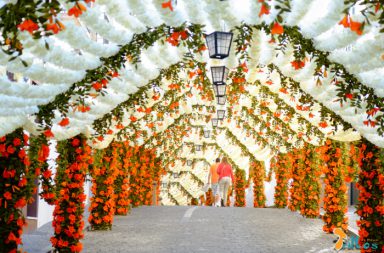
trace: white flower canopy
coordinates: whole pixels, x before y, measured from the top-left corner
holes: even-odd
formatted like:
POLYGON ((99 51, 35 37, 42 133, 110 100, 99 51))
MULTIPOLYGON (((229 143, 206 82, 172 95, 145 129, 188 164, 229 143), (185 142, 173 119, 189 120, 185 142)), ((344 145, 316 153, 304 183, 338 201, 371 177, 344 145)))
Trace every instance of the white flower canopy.
MULTIPOLYGON (((70 19, 63 17, 66 29, 50 38, 34 39, 26 32, 21 33, 21 41, 24 47, 23 54, 19 59, 9 61, 9 56, 0 52, 1 75, 0 96, 0 137, 20 127, 32 133, 36 133, 40 130, 34 115, 39 111, 39 106, 47 104, 86 76, 86 71, 101 66, 101 57, 108 57, 117 53, 122 45, 129 43, 135 35, 146 31, 147 27, 157 27, 164 23, 175 27, 186 22, 205 25, 206 33, 224 29, 229 30, 244 23, 249 24, 272 23, 276 17, 276 10, 272 8, 269 15, 258 16, 261 6, 260 2, 251 0, 231 1, 207 0, 203 1, 178 0, 173 11, 162 8, 162 0, 97 0, 92 8, 88 8, 78 19, 70 19), (6 70, 20 77, 17 82, 8 81, 6 70), (31 85, 26 79, 35 80, 39 85, 31 85), (97 34, 98 40, 92 39, 90 34, 97 34), (29 66, 24 66, 20 60, 24 60, 29 66)), ((343 141, 359 140, 361 135, 379 147, 384 147, 384 136, 378 134, 378 126, 368 126, 363 123, 366 118, 366 111, 363 104, 362 108, 358 108, 347 102, 342 105, 336 101, 336 86, 332 84, 332 76, 322 78, 320 87, 313 75, 316 67, 315 59, 309 60, 302 69, 296 70, 289 63, 294 60, 292 46, 288 44, 284 54, 275 49, 276 45, 269 42, 271 37, 261 30, 253 32, 252 45, 247 49, 251 59, 247 62, 249 71, 245 76, 248 84, 258 83, 258 85, 246 85, 246 91, 241 98, 238 106, 232 109, 239 114, 237 121, 242 119, 259 133, 264 132, 263 125, 249 119, 249 115, 244 117, 244 109, 255 109, 253 101, 266 100, 271 114, 277 110, 276 100, 281 101, 295 110, 295 115, 286 121, 292 133, 288 143, 298 143, 297 135, 303 135, 303 140, 319 146, 323 140, 308 132, 310 128, 314 128, 327 138, 343 141), (316 102, 310 111, 296 110, 299 103, 297 98, 301 94, 288 94, 281 92, 280 73, 259 65, 273 64, 279 67, 282 74, 299 82, 302 91, 312 96, 316 102), (356 130, 331 127, 332 118, 327 120, 328 126, 319 128, 321 117, 319 109, 323 106, 328 107, 356 130), (275 98, 262 96, 264 89, 276 94, 275 98), (303 127, 302 121, 309 123, 303 127)), ((368 87, 373 88, 377 96, 384 97, 384 85, 382 77, 384 72, 384 36, 374 22, 366 25, 363 36, 359 36, 338 24, 343 17, 344 4, 342 0, 292 0, 291 5, 291 12, 283 14, 284 26, 298 26, 303 37, 312 39, 317 49, 330 52, 329 59, 342 65, 362 83, 368 87)), ((90 136, 95 133, 92 124, 109 112, 159 75, 160 71, 182 60, 188 49, 182 46, 176 47, 158 42, 149 48, 142 51, 140 61, 136 66, 127 62, 119 72, 119 77, 110 80, 105 95, 86 99, 85 103, 91 106, 88 112, 80 112, 72 108, 67 114, 70 124, 64 127, 58 124, 62 119, 62 115, 55 111, 52 130, 57 140, 67 139, 82 133, 90 136)), ((185 98, 178 113, 169 116, 160 124, 156 117, 153 117, 158 124, 153 128, 148 128, 144 113, 133 110, 124 112, 123 125, 128 126, 133 115, 139 121, 142 127, 150 133, 161 133, 179 117, 192 113, 192 105, 214 106, 214 100, 211 104, 202 102, 197 91, 193 90, 194 96, 185 98)), ((258 146, 254 139, 244 137, 248 134, 237 129, 238 123, 225 121, 222 125, 240 140, 259 161, 269 159, 273 153, 271 148, 258 146)), ((223 61, 210 60, 207 52, 194 57, 200 62, 207 62, 209 66, 225 65, 229 68, 238 67, 238 61, 233 42, 230 56, 223 61)), ((114 139, 118 129, 115 121, 111 129, 113 133, 104 136, 104 140, 92 144, 96 148, 104 148, 114 139)), ((164 79, 160 87, 163 94, 169 90, 170 81, 164 79)), ((150 93, 146 107, 150 107, 160 102, 152 99, 150 93)), ((357 11, 351 17, 361 21, 365 18, 357 11)), ((188 74, 180 70, 179 79, 188 80, 188 74)), ((222 137, 219 133, 216 142, 224 149, 222 137)), ((270 119, 255 113, 259 120, 265 122, 270 119)), ((182 97, 188 90, 183 88, 180 93, 182 97)), ((190 142, 197 142, 201 139, 197 136, 190 142)), ((277 149, 281 152, 286 152, 283 147, 277 149)), ((74 95, 69 102, 78 98, 74 95)), ((267 139, 273 145, 274 141, 267 139)))

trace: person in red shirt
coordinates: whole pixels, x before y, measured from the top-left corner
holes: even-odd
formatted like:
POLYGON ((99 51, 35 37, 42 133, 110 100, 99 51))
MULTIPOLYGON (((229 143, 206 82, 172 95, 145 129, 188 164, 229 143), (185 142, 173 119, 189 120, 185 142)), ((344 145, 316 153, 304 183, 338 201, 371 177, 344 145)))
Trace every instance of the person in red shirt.
POLYGON ((232 167, 228 162, 227 158, 223 156, 222 161, 217 168, 217 172, 219 176, 219 189, 221 200, 221 205, 224 206, 226 205, 228 190, 231 184, 234 184, 234 177, 232 169, 232 167))

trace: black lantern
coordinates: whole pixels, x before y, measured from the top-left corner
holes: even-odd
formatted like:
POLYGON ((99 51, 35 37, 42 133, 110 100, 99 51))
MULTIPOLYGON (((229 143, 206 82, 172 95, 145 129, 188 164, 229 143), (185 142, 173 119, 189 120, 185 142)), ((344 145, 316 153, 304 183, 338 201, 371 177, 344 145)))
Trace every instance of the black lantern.
POLYGON ((234 33, 226 32, 214 32, 206 36, 206 40, 209 52, 209 56, 210 58, 223 59, 227 57, 228 57, 231 45, 233 34, 234 33))
POLYGON ((209 138, 210 136, 210 130, 204 130, 204 136, 205 138, 209 138))
POLYGON ((187 160, 187 166, 192 166, 193 161, 191 160, 187 160))
POLYGON ((214 92, 216 97, 222 97, 226 95, 226 84, 219 85, 213 84, 213 86, 214 92))
POLYGON ((226 96, 217 96, 217 104, 220 105, 225 105, 226 101, 226 96))
POLYGON ((223 120, 225 116, 225 110, 217 110, 217 116, 219 120, 223 120))
POLYGON ((217 85, 221 84, 225 84, 227 79, 229 70, 227 67, 223 66, 214 66, 216 67, 211 67, 212 78, 212 82, 217 85))
POLYGON ((202 145, 195 145, 196 152, 197 151, 201 151, 202 145))
POLYGON ((217 127, 218 125, 218 119, 216 118, 212 118, 211 121, 212 121, 212 125, 213 127, 217 127))
POLYGON ((177 173, 173 173, 173 177, 176 178, 180 177, 179 176, 179 174, 177 173))

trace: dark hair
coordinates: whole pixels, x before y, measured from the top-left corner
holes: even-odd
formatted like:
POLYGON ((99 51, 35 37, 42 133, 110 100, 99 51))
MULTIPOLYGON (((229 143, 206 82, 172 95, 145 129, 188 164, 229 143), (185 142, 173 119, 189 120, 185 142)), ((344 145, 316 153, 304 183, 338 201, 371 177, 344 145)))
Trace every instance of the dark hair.
POLYGON ((216 163, 219 163, 220 162, 220 158, 216 158, 216 163))

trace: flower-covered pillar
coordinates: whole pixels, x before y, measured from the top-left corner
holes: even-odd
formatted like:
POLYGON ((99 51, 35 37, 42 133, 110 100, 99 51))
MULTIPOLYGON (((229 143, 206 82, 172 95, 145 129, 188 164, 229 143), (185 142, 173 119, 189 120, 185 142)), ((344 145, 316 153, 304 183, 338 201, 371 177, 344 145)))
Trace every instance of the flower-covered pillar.
POLYGON ((17 129, 12 133, 0 138, 0 224, 0 252, 8 253, 17 252, 18 245, 22 244, 22 240, 21 237, 25 223, 25 219, 21 209, 33 201, 32 197, 37 189, 34 185, 34 181, 36 177, 36 171, 32 169, 28 169, 29 163, 29 159, 26 154, 25 147, 28 143, 28 136, 23 133, 22 129, 17 129))
POLYGON ((153 185, 154 181, 159 183, 161 170, 155 151, 136 146, 132 148, 131 164, 130 173, 130 180, 129 195, 131 203, 135 207, 142 205, 152 205, 153 185))
POLYGON ((348 224, 347 225, 348 218, 344 215, 347 211, 347 187, 344 179, 345 175, 343 166, 342 153, 339 142, 327 140, 324 146, 318 148, 321 157, 320 158, 324 163, 322 167, 322 170, 325 176, 324 181, 325 185, 324 202, 324 207, 325 213, 322 218, 325 223, 323 230, 328 233, 332 233, 334 228, 341 228, 346 231, 348 224))
POLYGON ((299 150, 295 150, 292 155, 292 166, 291 170, 292 180, 289 191, 290 197, 289 201, 288 206, 290 210, 295 211, 301 210, 301 207, 303 203, 304 198, 302 188, 302 183, 305 173, 303 166, 304 167, 303 159, 304 151, 303 149, 299 150))
POLYGON ((272 165, 274 166, 276 181, 274 200, 275 206, 278 208, 285 208, 288 204, 288 181, 290 177, 290 172, 292 165, 293 167, 291 153, 287 154, 284 154, 280 153, 276 158, 275 156, 275 160, 271 162, 271 167, 272 165))
POLYGON ((40 179, 41 187, 42 191, 39 193, 40 197, 44 199, 48 204, 53 205, 56 199, 56 194, 55 187, 53 179, 53 174, 49 166, 47 161, 50 153, 50 150, 47 138, 52 137, 50 130, 47 130, 45 135, 43 134, 36 136, 31 136, 30 139, 29 156, 31 163, 30 168, 36 169, 36 176, 40 175, 40 179))
POLYGON ((71 139, 60 141, 57 146, 57 150, 59 154, 57 161, 57 171, 55 179, 56 185, 56 189, 58 194, 53 215, 53 220, 52 224, 54 228, 54 235, 51 239, 52 244, 56 251, 61 252, 79 252, 83 249, 80 241, 84 236, 83 232, 84 224, 83 218, 84 208, 84 203, 86 196, 84 193, 84 184, 89 165, 92 164, 91 149, 86 142, 86 138, 80 135, 71 139))
POLYGON ((263 162, 255 161, 253 162, 252 162, 250 167, 251 171, 250 176, 252 176, 253 182, 254 206, 255 207, 265 207, 266 198, 264 190, 265 166, 261 163, 263 162))
POLYGON ((245 171, 241 169, 236 169, 235 174, 235 201, 234 206, 239 207, 243 207, 246 205, 245 194, 245 171))
POLYGON ((90 174, 92 178, 92 191, 93 195, 89 209, 90 213, 88 220, 93 230, 107 230, 112 228, 113 218, 115 211, 115 200, 114 183, 119 171, 119 165, 116 160, 117 151, 113 144, 109 144, 111 145, 103 150, 96 150, 94 156, 94 163, 90 170, 90 174))
POLYGON ((120 159, 122 159, 122 167, 121 165, 118 171, 118 174, 115 180, 115 186, 114 188, 116 196, 116 204, 115 215, 127 215, 129 211, 130 206, 129 191, 129 171, 131 164, 132 148, 130 147, 128 142, 120 143, 119 151, 120 155, 120 159))
POLYGON ((361 169, 357 185, 360 192, 358 200, 357 213, 360 217, 358 222, 359 230, 359 244, 361 248, 361 252, 384 252, 384 170, 384 150, 380 149, 376 146, 365 140, 364 139, 359 150, 359 162, 361 169))
POLYGON ((321 172, 319 158, 315 149, 312 145, 305 145, 305 147, 302 158, 303 160, 305 174, 303 178, 302 186, 302 190, 304 198, 301 208, 301 214, 308 218, 317 218, 320 213, 320 180, 321 172))

